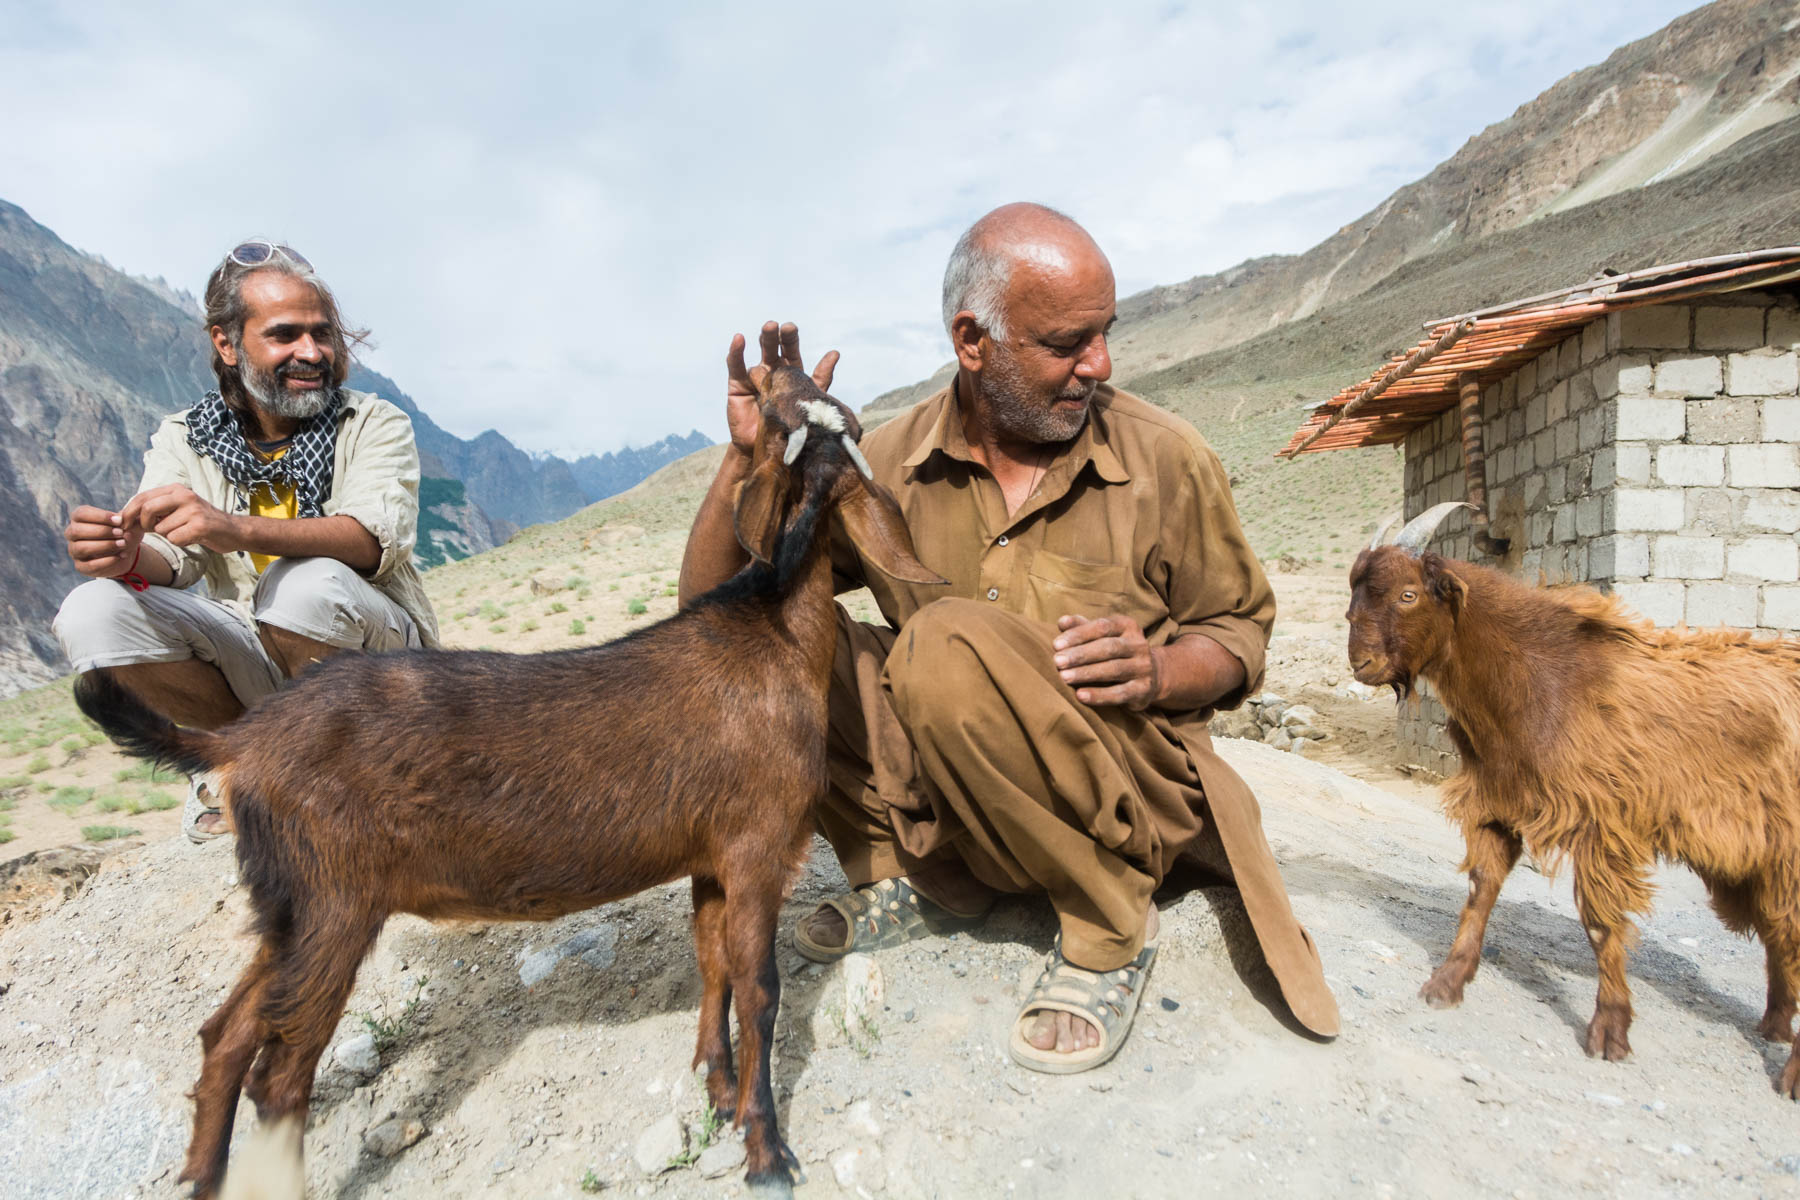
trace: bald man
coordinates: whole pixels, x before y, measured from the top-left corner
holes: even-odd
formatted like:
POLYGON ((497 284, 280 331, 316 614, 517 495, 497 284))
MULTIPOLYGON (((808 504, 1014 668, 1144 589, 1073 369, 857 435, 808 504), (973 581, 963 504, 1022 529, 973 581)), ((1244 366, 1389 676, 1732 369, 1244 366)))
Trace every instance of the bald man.
MULTIPOLYGON (((1156 954, 1157 912, 1151 896, 1179 855, 1190 853, 1234 878, 1267 959, 1295 1016, 1317 1035, 1335 1035, 1338 1015, 1310 940, 1294 918, 1249 790, 1211 748, 1207 720, 1260 685, 1275 599, 1242 533, 1219 460, 1196 431, 1177 417, 1107 385, 1116 294, 1109 260, 1072 219, 1037 204, 1010 204, 980 218, 955 245, 944 277, 943 314, 958 366, 953 384, 868 435, 862 446, 876 480, 896 494, 922 561, 951 582, 946 589, 888 578, 839 536, 832 552, 841 590, 869 586, 887 623, 859 624, 841 610, 831 703, 829 788, 816 817, 854 887, 799 922, 794 941, 804 956, 821 962, 975 924, 999 893, 1045 893, 1061 926, 1057 943, 1019 1012, 1008 1048, 1019 1065, 1055 1074, 1087 1070, 1116 1055, 1129 1030, 1156 954)), ((753 376, 778 364, 801 365, 797 330, 769 323, 761 331, 761 365, 746 370, 743 337, 734 338, 727 358, 730 448, 697 517, 682 568, 683 603, 727 578, 747 560, 733 533, 732 508, 759 426, 753 376)), ((838 356, 819 362, 813 377, 828 388, 838 356)))

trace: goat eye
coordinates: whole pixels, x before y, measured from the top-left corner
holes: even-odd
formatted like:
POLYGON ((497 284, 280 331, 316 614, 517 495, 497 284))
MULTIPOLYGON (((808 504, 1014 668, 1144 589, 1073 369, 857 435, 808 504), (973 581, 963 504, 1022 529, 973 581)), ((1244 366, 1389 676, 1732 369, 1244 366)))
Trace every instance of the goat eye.
POLYGON ((1416 601, 1418 595, 1414 590, 1409 589, 1403 591, 1401 595, 1402 602, 1410 603, 1416 601))

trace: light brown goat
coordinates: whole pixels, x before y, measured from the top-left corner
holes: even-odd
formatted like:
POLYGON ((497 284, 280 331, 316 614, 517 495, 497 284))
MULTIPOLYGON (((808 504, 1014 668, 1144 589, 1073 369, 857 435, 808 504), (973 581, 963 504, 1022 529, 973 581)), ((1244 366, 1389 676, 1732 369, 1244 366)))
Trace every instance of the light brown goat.
POLYGON ((1497 571, 1396 545, 1365 549, 1351 569, 1349 657, 1358 681, 1407 694, 1420 677, 1428 681, 1452 717, 1448 730, 1462 757, 1462 770, 1442 786, 1446 810, 1463 828, 1470 887, 1452 949, 1420 993, 1434 1007, 1455 1006, 1478 968, 1486 924, 1503 882, 1526 845, 1549 870, 1571 861, 1577 904, 1599 967, 1597 1006, 1585 1038, 1586 1053, 1617 1061, 1631 1053, 1627 1035, 1632 1016, 1624 963, 1634 929, 1627 915, 1649 911, 1653 890, 1647 876, 1658 858, 1686 863, 1706 883, 1714 908, 1730 929, 1757 934, 1767 949, 1768 993, 1761 1033, 1793 1044, 1778 1089, 1800 1099, 1800 1046, 1791 1029, 1800 988, 1800 642, 1735 632, 1658 629, 1592 588, 1532 589, 1497 571))
POLYGON ((781 366, 760 380, 763 428, 736 508, 737 529, 753 563, 680 614, 607 646, 539 655, 419 652, 331 658, 215 734, 174 728, 96 671, 77 683, 80 707, 130 752, 219 775, 262 942, 236 989, 201 1029, 204 1057, 184 1178, 205 1198, 221 1186, 239 1090, 250 1096, 286 1159, 279 1172, 299 1194, 300 1144, 316 1065, 342 1014, 360 962, 393 912, 440 918, 548 920, 690 875, 702 992, 697 1053, 713 1108, 744 1125, 751 1188, 786 1194, 797 1163, 779 1132, 768 1070, 779 988, 773 942, 778 908, 809 843, 812 809, 826 786, 826 698, 837 633, 826 528, 833 510, 864 553, 899 578, 941 583, 919 563, 893 499, 863 476, 854 418, 797 370, 781 366), (734 1072, 728 1017, 735 997, 744 1074, 734 1072))

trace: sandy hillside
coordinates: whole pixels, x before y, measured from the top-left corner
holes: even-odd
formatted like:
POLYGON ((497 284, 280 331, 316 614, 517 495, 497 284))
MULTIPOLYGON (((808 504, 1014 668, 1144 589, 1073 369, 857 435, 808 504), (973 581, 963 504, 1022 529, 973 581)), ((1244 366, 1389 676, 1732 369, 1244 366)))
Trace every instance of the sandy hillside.
MULTIPOLYGON (((1673 871, 1631 966, 1639 1011, 1630 1063, 1589 1062, 1578 1043, 1593 1004, 1593 965, 1564 881, 1550 883, 1522 866, 1497 909, 1485 967, 1463 1010, 1432 1013, 1413 994, 1448 943, 1465 886, 1453 871, 1461 849, 1422 784, 1394 770, 1391 699, 1359 699, 1342 667, 1342 586, 1337 575, 1276 574, 1282 606, 1267 687, 1318 709, 1331 738, 1311 745, 1313 761, 1233 738, 1219 745, 1262 797, 1267 830, 1345 1014, 1345 1035, 1325 1045, 1295 1034, 1268 988, 1231 891, 1203 888, 1163 896, 1164 945, 1134 1037, 1112 1065, 1072 1079, 1029 1075, 1004 1059, 1006 1030, 1054 930, 1041 903, 1008 902, 975 934, 923 942, 873 959, 883 995, 866 1013, 855 1006, 842 968, 810 968, 785 946, 776 1078, 784 1129, 807 1169, 798 1197, 1143 1196, 1186 1194, 1762 1195, 1798 1186, 1800 1113, 1770 1088, 1786 1053, 1753 1035, 1762 1002, 1761 949, 1722 932, 1691 875, 1673 871)), ((313 1196, 730 1196, 744 1191, 728 1131, 709 1131, 689 1063, 698 1001, 685 887, 675 884, 550 925, 443 926, 396 918, 365 966, 335 1046, 379 1029, 379 1070, 366 1076, 332 1055, 322 1069, 309 1144, 313 1196)), ((16 1197, 173 1196, 199 1054, 195 1032, 247 959, 246 908, 228 843, 193 848, 172 834, 171 813, 139 812, 140 836, 39 859, 7 879, 0 952, 0 1175, 16 1197)), ((667 612, 690 496, 678 487, 605 505, 428 578, 454 643, 537 646, 601 640, 667 612)), ((122 759, 83 742, 79 723, 36 752, 58 759, 43 782, 108 789, 122 759)), ((16 851, 46 821, 62 842, 85 816, 43 807, 33 784, 11 789, 16 851)), ((823 849, 800 880, 782 927, 843 882, 823 849)), ((0 712, 32 730, 69 715, 65 691, 46 688, 0 712)), ((178 790, 128 779, 118 789, 178 790)))

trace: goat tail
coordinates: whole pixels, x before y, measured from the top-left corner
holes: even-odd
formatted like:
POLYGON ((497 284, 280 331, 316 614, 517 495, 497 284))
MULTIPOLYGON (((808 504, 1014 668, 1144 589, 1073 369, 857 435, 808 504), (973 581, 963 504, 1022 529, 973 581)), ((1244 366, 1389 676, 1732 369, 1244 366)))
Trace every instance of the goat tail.
POLYGON ((155 712, 103 670, 90 670, 79 676, 72 691, 78 708, 128 754, 157 762, 190 775, 204 773, 228 762, 221 737, 204 730, 184 729, 155 712))

